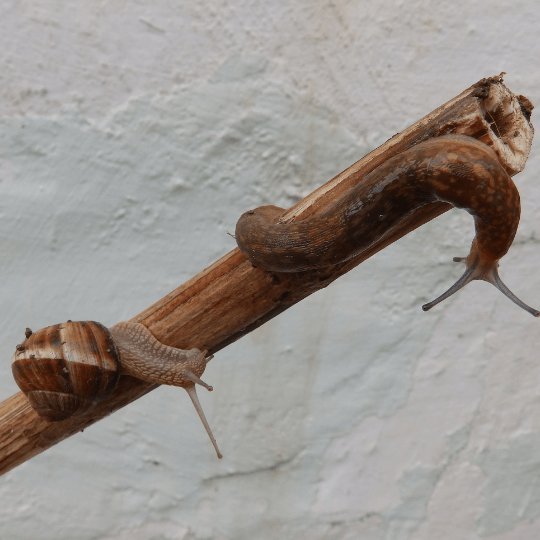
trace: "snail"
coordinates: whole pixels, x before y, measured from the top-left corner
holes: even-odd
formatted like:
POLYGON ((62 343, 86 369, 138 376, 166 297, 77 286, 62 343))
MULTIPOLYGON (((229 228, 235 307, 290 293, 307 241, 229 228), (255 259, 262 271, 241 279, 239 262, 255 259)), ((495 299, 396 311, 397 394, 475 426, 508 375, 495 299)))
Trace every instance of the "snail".
POLYGON ((12 369, 15 380, 38 414, 50 421, 59 421, 84 413, 111 394, 117 383, 121 374, 130 375, 149 382, 183 387, 189 395, 217 453, 218 458, 222 457, 197 397, 195 385, 200 385, 212 392, 212 387, 199 379, 213 355, 207 357, 207 352, 196 349, 183 350, 167 346, 159 342, 144 325, 139 323, 121 322, 108 329, 99 323, 91 321, 77 322, 69 321, 42 329, 34 333, 27 328, 25 333, 26 339, 17 347, 13 358, 12 369))
POLYGON ((423 310, 427 311, 474 280, 483 280, 492 284, 517 305, 538 318, 540 312, 524 304, 502 282, 498 273, 499 260, 507 253, 516 233, 520 217, 520 198, 516 187, 491 148, 471 137, 460 135, 444 135, 418 144, 394 156, 372 171, 331 206, 319 214, 298 222, 282 223, 278 220, 285 210, 274 206, 264 206, 244 213, 237 222, 235 237, 241 252, 256 267, 275 272, 300 272, 341 263, 361 253, 380 239, 419 207, 438 201, 448 202, 455 207, 467 210, 474 217, 476 233, 468 257, 456 257, 453 261, 466 263, 466 271, 458 281, 438 298, 422 306, 423 310))

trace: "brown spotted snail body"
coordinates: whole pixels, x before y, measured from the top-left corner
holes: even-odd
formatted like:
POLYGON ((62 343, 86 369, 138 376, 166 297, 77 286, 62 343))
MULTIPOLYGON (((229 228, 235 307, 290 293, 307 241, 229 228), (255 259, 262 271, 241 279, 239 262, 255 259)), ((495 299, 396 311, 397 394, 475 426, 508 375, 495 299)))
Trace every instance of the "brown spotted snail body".
POLYGON ((380 239, 419 207, 438 201, 448 202, 457 208, 466 210, 474 217, 476 232, 469 255, 464 258, 454 258, 454 262, 464 262, 467 267, 461 278, 449 289, 435 300, 424 305, 425 312, 474 280, 483 280, 492 284, 519 306, 538 318, 540 312, 524 304, 502 282, 498 274, 499 261, 507 252, 514 239, 520 219, 520 198, 516 187, 491 148, 471 137, 460 135, 444 135, 418 144, 392 157, 370 173, 331 206, 319 214, 298 222, 280 223, 279 218, 286 210, 273 206, 264 206, 243 214, 237 223, 235 237, 240 250, 253 265, 273 272, 300 272, 342 263, 364 251, 380 239))
POLYGON ((111 394, 117 384, 120 375, 130 375, 152 383, 179 386, 187 391, 211 440, 218 457, 222 457, 199 402, 195 388, 196 383, 211 391, 212 387, 203 382, 200 378, 212 356, 195 348, 184 350, 164 345, 155 338, 145 326, 139 323, 121 322, 109 329, 93 321, 75 322, 69 321, 42 329, 34 333, 27 329, 25 341, 18 345, 13 358, 12 369, 15 380, 39 415, 51 421, 60 421, 87 411, 111 394))

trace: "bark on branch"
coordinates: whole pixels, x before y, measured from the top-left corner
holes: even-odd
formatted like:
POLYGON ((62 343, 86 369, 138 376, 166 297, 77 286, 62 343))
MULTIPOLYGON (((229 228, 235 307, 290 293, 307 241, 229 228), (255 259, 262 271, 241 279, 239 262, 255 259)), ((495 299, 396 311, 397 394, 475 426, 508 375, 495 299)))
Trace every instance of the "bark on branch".
MULTIPOLYGON (((132 319, 147 326, 158 340, 170 346, 185 348, 197 347, 214 353, 240 338, 313 293, 326 286, 388 245, 451 208, 448 203, 435 203, 419 209, 375 245, 357 257, 339 265, 297 274, 269 273, 254 267, 235 249, 132 319)), ((286 212, 284 221, 297 221, 315 214, 329 206, 346 191, 361 181, 364 176, 389 158, 421 141, 448 133, 465 134, 476 138, 492 147, 509 173, 513 176, 524 168, 532 142, 533 130, 529 120, 532 106, 527 98, 514 95, 502 82, 502 77, 494 77, 480 81, 388 141, 315 191, 286 212)), ((0 404, 0 475, 66 438, 80 431, 154 389, 157 385, 124 376, 112 396, 87 413, 61 422, 52 423, 40 418, 30 406, 26 397, 19 392, 0 404)))

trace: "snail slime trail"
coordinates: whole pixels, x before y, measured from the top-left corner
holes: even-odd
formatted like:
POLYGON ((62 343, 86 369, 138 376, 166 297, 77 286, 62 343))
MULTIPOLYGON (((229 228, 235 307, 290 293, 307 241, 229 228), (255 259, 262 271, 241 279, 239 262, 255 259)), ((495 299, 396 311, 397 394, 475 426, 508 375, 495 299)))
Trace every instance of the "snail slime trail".
POLYGON ((186 390, 194 405, 215 449, 218 458, 222 457, 200 404, 195 389, 196 383, 212 392, 213 388, 200 379, 213 355, 207 358, 207 352, 196 349, 184 350, 167 346, 157 340, 145 326, 139 323, 122 322, 108 329, 99 323, 91 321, 75 322, 70 321, 42 329, 34 333, 27 328, 25 334, 26 338, 21 344, 17 345, 12 364, 12 370, 16 382, 38 414, 49 421, 60 421, 86 412, 113 392, 121 374, 129 375, 152 383, 179 386, 186 390))
POLYGON ((453 259, 466 264, 466 272, 450 289, 433 301, 422 306, 425 312, 474 280, 483 280, 492 284, 517 305, 538 318, 540 312, 524 304, 504 285, 498 274, 499 261, 507 252, 514 239, 520 219, 520 198, 516 187, 491 148, 475 139, 464 135, 444 135, 421 143, 392 157, 370 173, 331 206, 319 214, 298 222, 280 224, 278 219, 286 210, 273 206, 264 206, 244 213, 237 222, 235 236, 238 245, 244 256, 256 266, 273 272, 300 272, 338 264, 358 255, 371 246, 419 207, 438 201, 447 202, 470 213, 474 217, 476 233, 468 257, 453 259))

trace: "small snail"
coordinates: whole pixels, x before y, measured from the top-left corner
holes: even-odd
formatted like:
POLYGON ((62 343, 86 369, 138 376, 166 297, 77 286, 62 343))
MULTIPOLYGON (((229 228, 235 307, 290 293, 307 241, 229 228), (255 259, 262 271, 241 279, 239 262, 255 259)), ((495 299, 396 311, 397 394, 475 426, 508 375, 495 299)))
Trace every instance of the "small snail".
POLYGON ((15 380, 39 415, 51 421, 60 421, 87 411, 111 394, 122 374, 130 375, 154 383, 183 387, 188 393, 217 453, 218 458, 222 457, 199 402, 194 385, 198 384, 212 391, 212 387, 203 382, 200 378, 213 355, 206 358, 207 351, 201 351, 195 348, 183 350, 167 346, 159 342, 144 325, 139 323, 121 322, 109 329, 93 321, 75 322, 69 321, 42 329, 34 333, 27 328, 25 333, 26 339, 17 347, 13 358, 12 369, 15 380))
POLYGON ((468 257, 453 260, 467 264, 466 272, 452 287, 436 299, 422 306, 425 312, 474 280, 484 280, 492 284, 517 305, 538 318, 540 312, 523 303, 504 285, 498 274, 499 261, 507 252, 516 234, 520 217, 520 198, 516 186, 499 161, 495 152, 486 145, 471 137, 460 135, 446 135, 422 142, 405 151, 394 156, 372 171, 331 206, 319 214, 298 222, 282 223, 278 220, 285 210, 274 206, 264 206, 244 213, 237 222, 235 237, 240 250, 253 265, 273 272, 300 272, 341 263, 361 253, 383 237, 417 208, 438 201, 444 201, 469 212, 474 217, 476 232, 468 257))

